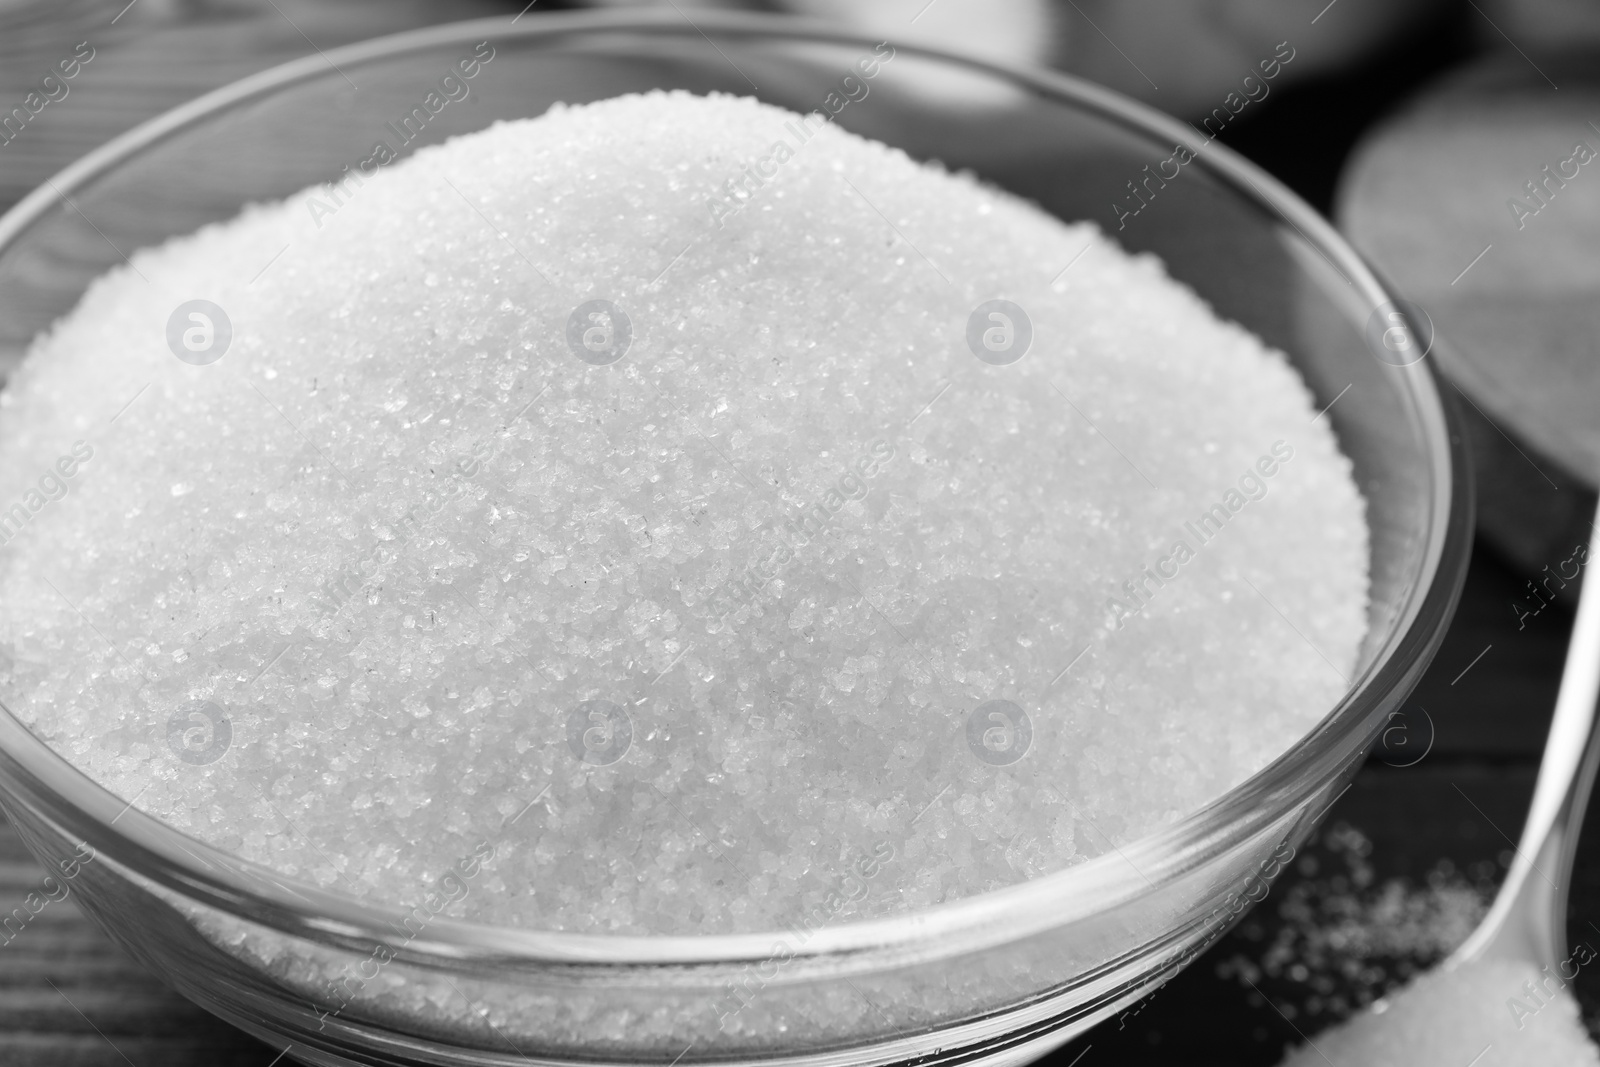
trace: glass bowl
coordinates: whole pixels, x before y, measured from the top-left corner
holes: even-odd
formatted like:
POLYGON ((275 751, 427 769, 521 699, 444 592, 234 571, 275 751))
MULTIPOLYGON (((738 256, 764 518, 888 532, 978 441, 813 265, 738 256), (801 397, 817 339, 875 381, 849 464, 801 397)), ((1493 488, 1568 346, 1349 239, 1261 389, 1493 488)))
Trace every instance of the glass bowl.
MULTIPOLYGON (((1180 822, 1083 863, 1009 888, 881 920, 831 924, 803 938, 794 933, 646 937, 543 932, 436 919, 415 931, 403 912, 274 875, 173 830, 87 778, 9 715, 0 713, 0 801, 40 860, 71 873, 84 908, 139 960, 205 1008, 307 1062, 323 1064, 690 1063, 846 1064, 1019 1063, 1038 1056, 1156 988, 1225 931, 1268 885, 1344 786, 1437 649, 1461 584, 1470 543, 1470 495, 1457 432, 1426 361, 1402 366, 1366 341, 1368 322, 1393 298, 1335 231, 1274 179, 1192 129, 1111 92, 1071 78, 901 47, 872 87, 872 106, 842 106, 835 122, 955 169, 968 169, 1066 219, 1091 218, 1131 251, 1151 251, 1220 312, 1287 352, 1328 413, 1368 503, 1372 582, 1369 632, 1349 691, 1308 737, 1253 777, 1180 822), (1178 144, 1194 154, 1168 175, 1178 144)), ((375 131, 408 115, 439 75, 487 42, 493 66, 472 85, 471 101, 433 112, 403 151, 566 103, 661 87, 749 94, 804 113, 820 106, 878 41, 767 15, 558 15, 454 24, 377 40, 285 65, 205 96, 132 131, 65 170, 0 220, 0 353, 12 366, 31 338, 74 305, 90 281, 133 251, 339 175, 372 152, 375 131)))

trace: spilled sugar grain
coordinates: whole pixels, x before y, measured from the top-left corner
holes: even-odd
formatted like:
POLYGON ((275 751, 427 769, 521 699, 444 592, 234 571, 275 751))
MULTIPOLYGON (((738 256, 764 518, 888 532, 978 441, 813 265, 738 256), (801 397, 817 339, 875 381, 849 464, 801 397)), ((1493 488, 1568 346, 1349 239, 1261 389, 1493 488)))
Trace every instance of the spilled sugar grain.
POLYGON ((1281 754, 1338 700, 1365 630, 1367 533, 1350 466, 1285 358, 1086 224, 1065 225, 1015 198, 830 126, 822 129, 721 229, 705 205, 777 138, 792 115, 748 100, 658 93, 562 109, 423 150, 368 179, 330 219, 307 210, 315 189, 150 250, 100 279, 34 349, 0 399, 0 501, 16 499, 74 438, 97 449, 73 488, 0 550, 1 681, 9 707, 71 761, 143 810, 225 850, 325 886, 408 907, 484 843, 493 853, 451 915, 538 928, 644 933, 747 930, 883 914, 959 898, 1083 861, 1189 813, 1281 754), (998 296, 1026 307, 1036 337, 1026 358, 1003 368, 976 360, 963 338, 974 307, 998 296), (199 297, 226 309, 234 334, 222 361, 199 368, 175 360, 164 338, 172 309, 199 297), (1216 505, 1228 520, 1124 626, 1108 628, 1108 605, 1216 505), (966 743, 973 710, 1000 698, 1026 710, 1032 735, 1024 759, 997 766, 966 743), (596 298, 623 309, 632 333, 623 359, 597 367, 567 342, 573 310, 596 298), (1229 513, 1245 474, 1282 442, 1265 496, 1229 513), (772 579, 732 604, 729 588, 754 564, 772 579), (827 533, 781 534, 822 505, 827 533), (769 574, 786 535, 795 557, 769 574), (227 725, 193 718, 208 701, 227 725), (866 891, 840 887, 870 866, 866 891))
POLYGON ((1495 892, 1494 863, 1475 863, 1465 874, 1447 859, 1439 862, 1419 885, 1406 878, 1379 879, 1371 859, 1373 843, 1359 828, 1338 821, 1320 831, 1295 863, 1295 875, 1274 891, 1273 898, 1243 919, 1235 937, 1260 947, 1233 955, 1216 965, 1217 976, 1271 999, 1268 1015, 1278 1011, 1303 1032, 1313 1032, 1344 1019, 1438 963, 1462 943, 1482 919, 1495 892))

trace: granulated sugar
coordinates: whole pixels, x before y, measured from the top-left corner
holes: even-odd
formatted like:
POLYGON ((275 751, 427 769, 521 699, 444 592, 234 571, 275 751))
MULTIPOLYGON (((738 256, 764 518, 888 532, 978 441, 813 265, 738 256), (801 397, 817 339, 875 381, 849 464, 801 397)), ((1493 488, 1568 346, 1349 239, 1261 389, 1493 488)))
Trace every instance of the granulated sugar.
POLYGON ((331 195, 321 187, 134 256, 93 285, 0 395, 0 508, 19 502, 27 522, 0 552, 0 690, 15 713, 83 769, 139 808, 213 844, 298 878, 407 907, 465 862, 472 888, 449 914, 527 927, 645 933, 762 930, 816 914, 839 921, 956 899, 1080 862, 1192 812, 1289 749, 1343 694, 1365 629, 1367 532, 1350 465, 1286 359, 1089 225, 1065 225, 1012 197, 827 125, 782 159, 770 149, 796 116, 743 99, 653 93, 563 109, 421 151, 331 195), (79 440, 93 452, 68 481, 51 473, 79 440), (755 159, 764 180, 727 192, 755 159))
POLYGON ((1600 1064, 1600 1054, 1582 1026, 1577 1005, 1559 976, 1527 964, 1504 961, 1481 961, 1452 969, 1441 968, 1421 976, 1389 1000, 1375 1003, 1371 1008, 1333 1030, 1314 1037, 1285 1060, 1282 1067, 1461 1067, 1469 1064, 1511 1067, 1581 1067, 1600 1064))
POLYGON ((1235 940, 1254 947, 1218 962, 1215 974, 1271 1001, 1260 1009, 1269 1016, 1280 1013, 1293 1025, 1309 1033, 1343 1020, 1448 957, 1473 931, 1486 914, 1495 889, 1493 862, 1477 863, 1464 875, 1448 860, 1434 866, 1421 885, 1394 876, 1379 882, 1371 859, 1372 841, 1360 830, 1342 821, 1322 829, 1295 863, 1295 875, 1275 887, 1271 898, 1241 921, 1235 940))

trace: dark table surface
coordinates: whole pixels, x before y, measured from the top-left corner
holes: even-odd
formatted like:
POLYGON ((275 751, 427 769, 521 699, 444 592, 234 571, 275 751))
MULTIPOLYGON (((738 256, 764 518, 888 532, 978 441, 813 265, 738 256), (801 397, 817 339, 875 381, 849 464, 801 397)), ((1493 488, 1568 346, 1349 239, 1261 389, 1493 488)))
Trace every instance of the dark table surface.
MULTIPOLYGON (((1103 1025, 1046 1061, 1057 1065, 1270 1065, 1301 1034, 1323 1027, 1444 952, 1436 930, 1397 949, 1359 953, 1304 942, 1316 921, 1388 891, 1394 900, 1447 901, 1469 921, 1503 873, 1524 816, 1553 702, 1570 625, 1570 598, 1521 621, 1515 609, 1529 576, 1571 554, 1566 534, 1548 515, 1582 515, 1593 501, 1569 479, 1523 513, 1506 502, 1540 477, 1501 445, 1496 427, 1474 425, 1490 506, 1457 617, 1432 668, 1407 706, 1407 747, 1369 762, 1274 892, 1204 956, 1137 1010, 1103 1025), (1283 964, 1285 946, 1301 949, 1314 966, 1283 964)), ((93 68, 51 118, 0 150, 0 209, 9 205, 66 163, 133 125, 217 85, 319 49, 434 22, 518 12, 520 3, 407 0, 239 0, 229 3, 142 0, 119 13, 122 3, 57 0, 49 5, 0 1, 0 100, 20 96, 56 53, 88 38, 97 50, 93 68)), ((284 1050, 263 1046, 191 1005, 129 959, 69 899, 49 906, 16 938, 0 944, 0 1063, 100 1065, 272 1064, 284 1050)), ((1341 161, 1358 133, 1414 86, 1474 48, 1459 11, 1448 11, 1362 66, 1287 90, 1272 110, 1231 127, 1225 139, 1273 171, 1326 212, 1341 161)), ((1571 937, 1600 944, 1600 840, 1593 826, 1580 856, 1570 911, 1571 937)), ((0 914, 10 913, 44 876, 8 825, 0 824, 0 914)), ((1600 1024, 1600 976, 1585 971, 1575 985, 1592 1031, 1600 1024)))

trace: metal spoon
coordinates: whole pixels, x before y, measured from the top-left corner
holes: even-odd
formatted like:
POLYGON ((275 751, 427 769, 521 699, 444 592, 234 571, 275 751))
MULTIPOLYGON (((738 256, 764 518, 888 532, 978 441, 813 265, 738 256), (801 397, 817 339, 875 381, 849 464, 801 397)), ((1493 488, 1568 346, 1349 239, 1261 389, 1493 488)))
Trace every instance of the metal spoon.
MULTIPOLYGON (((1531 962, 1540 967, 1555 967, 1568 956, 1566 926, 1567 894, 1583 818, 1600 759, 1600 732, 1595 704, 1600 694, 1600 581, 1584 580, 1568 648, 1557 701, 1529 813, 1510 871, 1485 919, 1453 955, 1448 966, 1491 958, 1531 962)), ((1600 526, 1599 509, 1593 521, 1600 526)))

